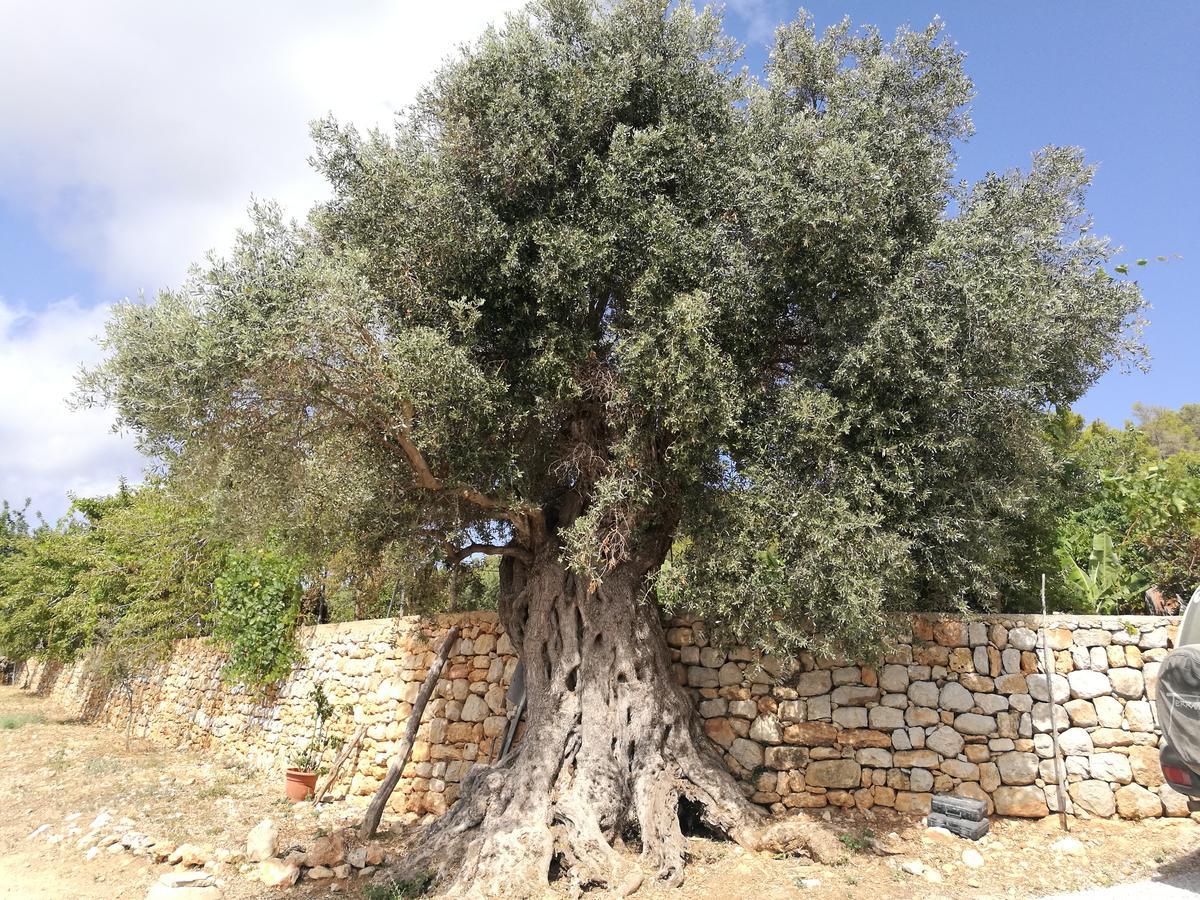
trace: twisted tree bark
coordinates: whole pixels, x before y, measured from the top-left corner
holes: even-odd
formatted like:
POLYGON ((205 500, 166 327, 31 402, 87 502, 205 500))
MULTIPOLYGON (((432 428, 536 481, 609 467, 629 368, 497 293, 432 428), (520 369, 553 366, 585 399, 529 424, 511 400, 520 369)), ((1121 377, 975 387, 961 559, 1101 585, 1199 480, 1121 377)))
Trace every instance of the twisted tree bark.
POLYGON ((640 836, 642 862, 673 886, 683 881, 686 848, 678 814, 681 797, 699 806, 707 823, 750 849, 809 847, 816 857, 835 859, 840 849, 836 842, 797 820, 767 827, 760 809, 748 801, 701 729, 690 696, 675 681, 656 606, 642 598, 645 574, 659 561, 633 561, 608 574, 598 589, 585 584, 557 561, 557 552, 544 552, 527 565, 519 561, 505 566, 501 614, 507 631, 525 660, 528 689, 528 718, 523 740, 513 751, 490 767, 477 767, 464 781, 458 802, 426 832, 406 866, 410 873, 435 873, 449 896, 538 896, 546 887, 553 862, 579 885, 603 885, 624 896, 640 887, 643 872, 613 848, 623 834, 634 829, 640 836))

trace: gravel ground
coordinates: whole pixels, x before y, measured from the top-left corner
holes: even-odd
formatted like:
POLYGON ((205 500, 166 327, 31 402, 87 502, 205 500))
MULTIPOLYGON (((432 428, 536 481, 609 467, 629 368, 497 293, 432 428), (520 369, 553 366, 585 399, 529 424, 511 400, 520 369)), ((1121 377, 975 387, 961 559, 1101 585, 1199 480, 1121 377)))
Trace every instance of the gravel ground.
POLYGON ((1192 872, 1167 879, 1146 881, 1131 884, 1059 895, 1046 900, 1128 900, 1132 898, 1143 900, 1193 900, 1200 892, 1200 872, 1192 872))
POLYGON ((1136 900, 1194 900, 1200 896, 1200 849, 1191 852, 1159 865, 1153 877, 1142 881, 1055 895, 1044 900, 1136 900))

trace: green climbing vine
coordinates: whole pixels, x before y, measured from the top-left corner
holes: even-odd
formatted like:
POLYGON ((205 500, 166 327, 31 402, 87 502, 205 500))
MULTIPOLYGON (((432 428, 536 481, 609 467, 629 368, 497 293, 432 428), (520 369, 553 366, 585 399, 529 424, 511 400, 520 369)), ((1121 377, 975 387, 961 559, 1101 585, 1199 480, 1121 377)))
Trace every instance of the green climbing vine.
POLYGON ((225 672, 227 678, 250 684, 267 684, 277 680, 287 673, 296 656, 295 633, 300 611, 300 567, 297 561, 270 549, 230 551, 214 584, 214 593, 217 603, 215 635, 229 650, 229 660, 225 672))

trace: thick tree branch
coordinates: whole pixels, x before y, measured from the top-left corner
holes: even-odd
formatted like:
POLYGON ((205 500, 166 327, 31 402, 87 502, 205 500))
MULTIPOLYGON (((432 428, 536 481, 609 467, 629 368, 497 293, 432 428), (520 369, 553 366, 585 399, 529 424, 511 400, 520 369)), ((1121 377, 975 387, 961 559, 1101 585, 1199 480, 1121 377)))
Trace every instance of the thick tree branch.
POLYGON ((507 556, 519 559, 526 563, 532 562, 532 554, 523 548, 512 545, 502 546, 480 543, 471 543, 454 551, 446 560, 448 564, 455 565, 475 554, 507 556))
MULTIPOLYGON (((397 426, 383 410, 376 408, 369 409, 375 425, 332 396, 334 392, 343 394, 370 407, 374 407, 373 398, 368 392, 356 391, 344 384, 330 378, 327 390, 316 389, 327 403, 351 421, 370 432, 376 432, 383 445, 390 450, 399 449, 412 469, 416 486, 434 493, 445 493, 463 500, 487 512, 490 517, 522 525, 528 530, 531 521, 541 517, 540 510, 524 506, 512 507, 470 486, 448 485, 436 475, 420 450, 409 434, 416 413, 410 401, 401 401, 404 421, 397 426)), ((338 374, 336 370, 318 361, 312 360, 331 374, 338 374)))

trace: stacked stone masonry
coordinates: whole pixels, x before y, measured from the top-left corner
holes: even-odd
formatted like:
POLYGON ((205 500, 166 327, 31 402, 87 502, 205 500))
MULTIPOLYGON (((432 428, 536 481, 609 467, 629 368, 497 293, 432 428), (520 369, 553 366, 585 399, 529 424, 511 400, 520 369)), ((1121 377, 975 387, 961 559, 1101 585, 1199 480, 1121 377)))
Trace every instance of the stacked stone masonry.
POLYGON ((789 808, 884 806, 911 813, 927 813, 933 793, 952 793, 987 801, 989 813, 1038 818, 1058 809, 1051 731, 1052 694, 1067 787, 1066 810, 1075 815, 1134 818, 1187 815, 1186 799, 1166 786, 1158 766, 1159 733, 1154 703, 1157 670, 1174 639, 1176 621, 1158 618, 1049 617, 1044 624, 1054 670, 1047 680, 1041 643, 1041 618, 987 617, 971 620, 921 615, 877 668, 840 660, 759 658, 744 648, 721 649, 707 645, 703 628, 678 622, 667 632, 679 678, 697 692, 706 732, 725 752, 726 765, 746 784, 753 800, 778 811, 789 808))
MULTIPOLYGON (((1157 669, 1173 642, 1178 620, 1152 617, 1048 617, 1044 624, 1054 672, 1043 671, 1042 617, 917 617, 876 668, 838 659, 778 659, 741 647, 715 647, 700 622, 667 622, 667 638, 678 679, 693 692, 705 730, 751 799, 771 809, 881 806, 915 814, 928 811, 932 794, 946 792, 982 799, 999 815, 1037 817, 1058 810, 1050 719, 1054 708, 1071 815, 1132 818, 1188 815, 1185 799, 1165 785, 1157 763, 1160 736, 1154 704, 1157 669)), ((169 660, 136 686, 132 705, 119 690, 100 689, 89 676, 86 659, 64 669, 30 662, 18 676, 26 687, 43 691, 94 720, 124 729, 131 708, 134 733, 167 744, 222 753, 256 766, 282 768, 312 733, 312 686, 319 682, 340 711, 330 729, 345 739, 367 725, 365 737, 333 793, 368 798, 383 778, 442 634, 456 621, 463 629, 427 710, 392 806, 419 815, 440 815, 456 798, 461 780, 472 767, 495 759, 512 709, 505 696, 518 660, 493 614, 473 613, 429 622, 411 618, 319 626, 302 630, 300 660, 287 680, 265 694, 229 684, 221 676, 223 656, 204 641, 179 642, 169 660)))

